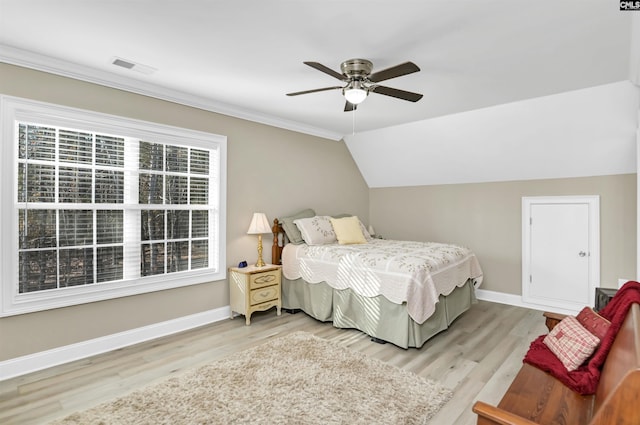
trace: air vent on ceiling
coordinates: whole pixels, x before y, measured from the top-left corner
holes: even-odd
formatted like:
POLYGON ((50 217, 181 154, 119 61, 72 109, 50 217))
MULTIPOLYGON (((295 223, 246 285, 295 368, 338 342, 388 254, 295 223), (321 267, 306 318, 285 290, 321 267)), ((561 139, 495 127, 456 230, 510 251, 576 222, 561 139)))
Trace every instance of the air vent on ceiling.
POLYGON ((112 64, 121 67, 142 73, 143 74, 149 75, 158 70, 154 68, 146 65, 133 62, 122 58, 114 57, 112 60, 112 64))

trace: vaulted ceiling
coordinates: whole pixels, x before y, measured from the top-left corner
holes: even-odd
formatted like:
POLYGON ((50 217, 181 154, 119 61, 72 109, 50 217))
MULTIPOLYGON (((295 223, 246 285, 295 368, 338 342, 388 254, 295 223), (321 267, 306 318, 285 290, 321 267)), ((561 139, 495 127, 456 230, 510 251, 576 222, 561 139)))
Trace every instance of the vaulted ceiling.
POLYGON ((214 0, 167 1, 0 0, 0 61, 49 71, 201 107, 206 109, 335 139, 356 131, 365 131, 630 79, 631 12, 620 11, 618 2, 607 0, 478 0, 474 1, 416 0, 371 1, 357 0, 214 0), (303 61, 317 61, 337 71, 341 62, 350 58, 365 58, 374 62, 374 71, 412 60, 422 71, 383 82, 387 86, 423 93, 425 97, 416 104, 377 94, 370 95, 354 114, 343 112, 344 101, 339 89, 288 98, 286 93, 340 84, 335 78, 304 65, 303 61), (113 65, 116 57, 139 65, 132 70, 113 65))

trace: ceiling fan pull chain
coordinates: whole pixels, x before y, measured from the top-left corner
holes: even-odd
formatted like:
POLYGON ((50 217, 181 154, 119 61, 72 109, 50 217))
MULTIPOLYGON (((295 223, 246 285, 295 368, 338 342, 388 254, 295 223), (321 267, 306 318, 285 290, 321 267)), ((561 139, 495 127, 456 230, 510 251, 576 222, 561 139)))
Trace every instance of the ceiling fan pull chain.
POLYGON ((352 112, 352 135, 355 135, 355 131, 356 113, 357 109, 355 107, 352 112))

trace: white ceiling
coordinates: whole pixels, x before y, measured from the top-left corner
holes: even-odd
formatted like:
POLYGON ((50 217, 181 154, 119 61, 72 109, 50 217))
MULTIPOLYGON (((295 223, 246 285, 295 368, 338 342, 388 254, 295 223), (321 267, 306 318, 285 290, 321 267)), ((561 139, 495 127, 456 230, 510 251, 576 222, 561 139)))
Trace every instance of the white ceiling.
POLYGON ((617 0, 396 0, 392 1, 336 0, 119 0, 0 0, 0 61, 37 68, 182 102, 215 111, 336 139, 355 130, 359 132, 629 79, 631 12, 620 11, 617 0), (421 67, 421 72, 386 81, 384 85, 425 94, 417 104, 373 93, 354 114, 343 112, 344 100, 338 90, 288 98, 284 93, 337 85, 338 81, 302 63, 314 60, 338 71, 340 62, 353 57, 370 59, 377 71, 409 60, 421 67), (151 76, 117 67, 111 63, 115 56, 157 69, 151 76))

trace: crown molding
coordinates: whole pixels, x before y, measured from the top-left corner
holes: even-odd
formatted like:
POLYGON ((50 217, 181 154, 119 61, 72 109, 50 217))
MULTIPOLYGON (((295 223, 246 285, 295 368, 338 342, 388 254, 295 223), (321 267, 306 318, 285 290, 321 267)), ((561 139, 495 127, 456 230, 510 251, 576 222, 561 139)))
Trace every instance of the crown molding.
POLYGON ((189 94, 157 85, 62 60, 52 57, 0 44, 0 62, 32 69, 134 93, 237 118, 336 141, 342 139, 343 135, 332 131, 284 119, 250 110, 243 109, 236 106, 189 94))

